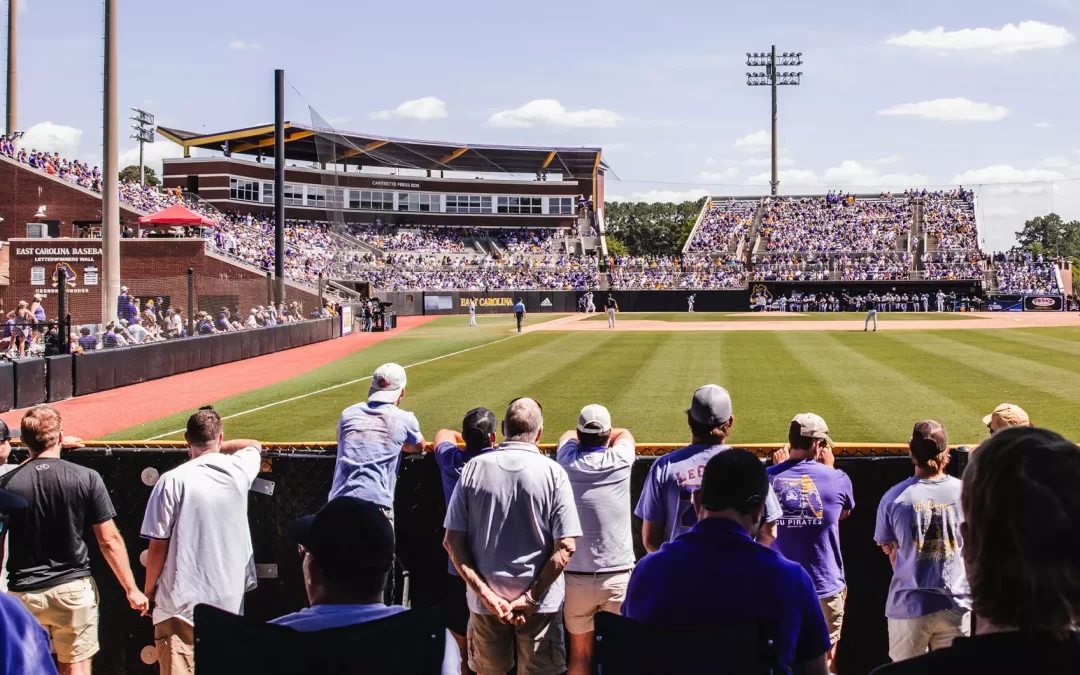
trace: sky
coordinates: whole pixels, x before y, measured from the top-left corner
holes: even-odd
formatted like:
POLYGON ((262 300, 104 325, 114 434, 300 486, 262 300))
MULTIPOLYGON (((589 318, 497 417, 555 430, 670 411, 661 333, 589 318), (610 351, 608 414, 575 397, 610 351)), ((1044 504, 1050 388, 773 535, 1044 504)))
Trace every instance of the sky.
MULTIPOLYGON (((832 188, 855 192, 960 184, 976 189, 985 249, 1009 249, 1025 219, 1052 211, 1080 219, 1080 94, 1074 70, 1080 63, 1080 0, 855 2, 771 2, 767 21, 760 3, 615 0, 529 4, 484 1, 389 3, 310 0, 300 4, 278 0, 190 0, 184 4, 119 2, 119 97, 126 127, 130 106, 153 112, 159 124, 208 134, 273 121, 273 68, 284 68, 288 81, 287 118, 310 124, 309 105, 336 128, 382 135, 456 142, 602 147, 608 166, 607 199, 678 200, 701 196, 761 194, 769 188, 769 89, 746 86, 746 52, 803 52, 802 79, 801 86, 779 88, 780 191, 789 194, 823 193, 832 188)), ((71 0, 20 0, 19 124, 31 145, 97 163, 101 153, 102 4, 71 0)), ((146 154, 149 167, 181 152, 161 136, 146 154)), ((138 162, 134 141, 121 142, 121 166, 138 162)))

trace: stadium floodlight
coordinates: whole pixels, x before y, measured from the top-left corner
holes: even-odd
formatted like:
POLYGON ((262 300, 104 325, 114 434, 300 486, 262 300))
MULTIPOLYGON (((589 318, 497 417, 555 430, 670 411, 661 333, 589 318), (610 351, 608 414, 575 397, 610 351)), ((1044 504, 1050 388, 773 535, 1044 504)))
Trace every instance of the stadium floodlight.
POLYGON ((802 52, 782 52, 778 58, 774 45, 768 53, 747 53, 746 66, 764 68, 764 72, 746 72, 748 86, 770 86, 771 93, 771 194, 776 195, 778 191, 777 130, 777 86, 797 86, 801 84, 802 72, 778 72, 777 66, 791 67, 802 65, 802 52))
POLYGON ((134 132, 130 137, 139 141, 139 162, 140 184, 145 186, 144 150, 144 143, 155 143, 154 130, 155 118, 152 114, 137 108, 130 108, 135 114, 130 118, 133 122, 132 127, 134 132))

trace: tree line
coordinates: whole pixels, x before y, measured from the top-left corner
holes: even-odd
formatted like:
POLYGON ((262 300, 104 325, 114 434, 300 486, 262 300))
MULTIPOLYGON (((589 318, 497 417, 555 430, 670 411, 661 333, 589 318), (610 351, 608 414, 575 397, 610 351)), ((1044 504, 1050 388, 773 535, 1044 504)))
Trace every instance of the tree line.
POLYGON ((625 256, 679 256, 707 198, 703 197, 697 200, 678 203, 610 202, 605 205, 605 224, 609 254, 616 257, 625 256))

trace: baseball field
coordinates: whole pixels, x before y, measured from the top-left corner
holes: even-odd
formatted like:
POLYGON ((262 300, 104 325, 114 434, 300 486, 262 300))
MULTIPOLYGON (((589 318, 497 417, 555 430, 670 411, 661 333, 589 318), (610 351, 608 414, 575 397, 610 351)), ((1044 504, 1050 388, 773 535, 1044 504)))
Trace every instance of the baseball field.
MULTIPOLYGON (((479 327, 468 328, 468 316, 440 317, 397 332, 379 342, 361 345, 356 335, 329 343, 356 344, 338 359, 267 386, 258 386, 259 372, 243 374, 248 392, 224 397, 226 380, 214 381, 214 369, 204 371, 197 401, 214 404, 225 418, 227 436, 286 442, 333 440, 340 410, 366 398, 370 374, 380 364, 391 360, 407 367, 408 383, 403 407, 416 413, 429 439, 439 427, 457 427, 467 409, 483 405, 501 414, 511 399, 530 395, 543 405, 548 442, 574 425, 579 408, 598 401, 610 408, 615 425, 629 427, 641 442, 689 441, 684 412, 696 386, 716 382, 732 391, 735 420, 732 441, 750 443, 783 442, 791 416, 809 410, 825 417, 837 442, 906 442, 913 422, 930 417, 945 423, 952 443, 977 443, 988 435, 980 418, 1004 401, 1024 406, 1035 422, 1074 438, 1080 437, 1080 318, 1073 314, 880 314, 878 332, 863 332, 862 314, 768 315, 685 313, 620 315, 616 329, 608 330, 605 316, 531 315, 525 332, 517 335, 510 315, 478 316, 479 327)), ((189 409, 105 435, 110 440, 179 440, 189 409)))

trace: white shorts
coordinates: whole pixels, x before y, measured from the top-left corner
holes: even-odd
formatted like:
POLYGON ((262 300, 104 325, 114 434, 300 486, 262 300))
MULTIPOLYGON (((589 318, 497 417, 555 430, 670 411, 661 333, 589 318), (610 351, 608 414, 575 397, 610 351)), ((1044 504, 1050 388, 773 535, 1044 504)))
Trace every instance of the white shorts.
POLYGON ((565 584, 565 600, 564 609, 566 630, 574 635, 594 631, 594 615, 601 610, 619 615, 631 574, 630 570, 619 572, 593 574, 564 572, 565 584))
POLYGON ((888 628, 890 645, 889 656, 894 662, 908 659, 924 654, 929 650, 943 649, 950 646, 955 638, 970 635, 970 611, 958 608, 950 610, 944 610, 913 619, 888 619, 888 628))

